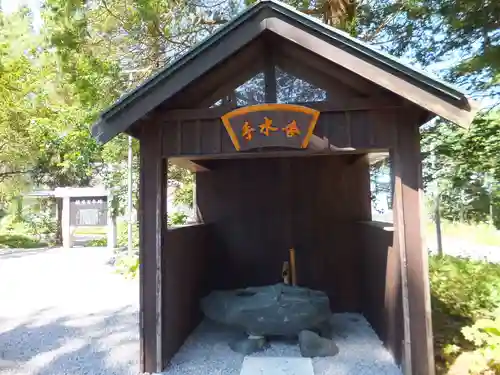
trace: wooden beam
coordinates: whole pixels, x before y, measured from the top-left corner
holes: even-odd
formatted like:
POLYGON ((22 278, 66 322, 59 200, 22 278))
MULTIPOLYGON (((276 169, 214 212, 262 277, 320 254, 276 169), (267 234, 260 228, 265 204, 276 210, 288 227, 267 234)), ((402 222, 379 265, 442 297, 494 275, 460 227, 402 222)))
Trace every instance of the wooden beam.
POLYGON ((280 37, 281 41, 278 45, 280 56, 295 63, 301 64, 310 69, 324 74, 334 80, 339 82, 360 94, 369 96, 372 95, 382 95, 387 93, 384 89, 349 71, 339 66, 333 64, 327 59, 289 41, 283 40, 280 37))
POLYGON ((411 375, 434 375, 434 364, 429 283, 428 278, 428 256, 422 240, 422 230, 421 215, 422 203, 421 199, 422 191, 421 159, 419 141, 420 139, 417 116, 407 112, 400 111, 397 117, 398 124, 394 127, 397 133, 397 142, 391 153, 391 159, 394 177, 394 201, 393 205, 395 220, 396 238, 402 260, 403 302, 403 310, 405 314, 406 329, 405 336, 407 344, 406 359, 411 363, 406 363, 406 368, 411 367, 411 375))
POLYGON ((418 106, 457 124, 468 127, 475 114, 475 109, 459 107, 464 103, 457 102, 453 104, 437 95, 423 89, 414 83, 364 60, 356 55, 325 40, 276 17, 270 17, 267 21, 266 27, 278 35, 362 77, 404 98, 418 106))
POLYGON ((351 97, 360 96, 360 93, 344 83, 330 75, 300 63, 299 64, 297 59, 292 59, 282 54, 278 54, 276 58, 276 63, 278 67, 284 71, 308 82, 324 90, 328 93, 328 100, 333 102, 351 97))
POLYGON ((264 42, 263 55, 265 58, 265 65, 264 69, 265 81, 265 99, 266 103, 277 103, 277 86, 275 66, 274 51, 273 46, 267 39, 265 44, 264 42))
POLYGON ((361 149, 347 148, 345 149, 340 149, 302 150, 275 150, 259 152, 244 152, 224 153, 205 155, 185 155, 168 158, 172 163, 181 158, 196 162, 197 160, 202 161, 229 159, 261 158, 301 157, 309 157, 325 155, 342 155, 365 154, 373 152, 376 153, 387 151, 383 149, 361 149))
MULTIPOLYGON (((265 29, 266 15, 263 11, 256 16, 237 26, 238 32, 230 32, 226 29, 223 42, 203 45, 203 56, 189 59, 189 54, 183 57, 171 68, 172 72, 162 71, 162 75, 168 75, 169 80, 162 80, 159 76, 155 76, 154 80, 157 84, 150 83, 146 93, 135 92, 135 99, 132 105, 128 105, 121 108, 115 106, 112 113, 107 113, 106 117, 94 126, 93 131, 101 142, 106 142, 119 133, 124 131, 132 124, 138 121, 147 114, 166 103, 178 108, 183 104, 193 103, 195 97, 201 99, 197 95, 203 87, 196 78, 204 76, 211 76, 209 72, 217 66, 223 66, 222 62, 233 56, 260 36, 265 29), (193 99, 188 95, 177 95, 183 92, 190 92, 194 95, 193 99), (174 100, 174 97, 181 97, 185 100, 181 101, 174 100)), ((125 97, 127 101, 131 101, 131 95, 125 97)), ((141 86, 142 90, 146 90, 146 86, 141 86)), ((211 90, 216 86, 209 86, 211 90)), ((202 92, 205 96, 209 92, 202 92)))
MULTIPOLYGON (((264 69, 264 60, 262 56, 263 41, 257 40, 230 58, 230 61, 225 61, 204 77, 194 81, 193 87, 180 94, 178 99, 169 103, 170 107, 178 105, 182 103, 188 103, 191 107, 195 102, 197 107, 207 107, 211 105, 216 101, 227 96, 234 96, 234 90, 264 69)), ((236 107, 236 102, 231 104, 236 107)))
POLYGON ((139 251, 140 261, 140 316, 141 322, 140 326, 141 334, 141 371, 150 373, 163 371, 162 334, 162 245, 164 234, 164 218, 166 213, 165 202, 165 188, 166 170, 161 148, 162 144, 161 127, 159 123, 154 123, 147 127, 144 127, 140 138, 141 151, 140 156, 140 203, 139 207, 140 241, 139 251))
POLYGON ((188 170, 194 173, 211 171, 210 170, 204 166, 200 165, 200 164, 186 158, 181 157, 179 158, 173 158, 171 159, 172 163, 180 167, 188 170))
MULTIPOLYGON (((390 109, 401 108, 401 105, 385 98, 352 98, 344 102, 318 102, 296 103, 291 104, 301 105, 315 109, 321 112, 338 112, 361 111, 390 109)), ((159 113, 154 117, 156 120, 167 119, 170 121, 183 120, 205 120, 218 118, 234 108, 222 107, 215 107, 213 108, 179 109, 173 109, 159 113)))

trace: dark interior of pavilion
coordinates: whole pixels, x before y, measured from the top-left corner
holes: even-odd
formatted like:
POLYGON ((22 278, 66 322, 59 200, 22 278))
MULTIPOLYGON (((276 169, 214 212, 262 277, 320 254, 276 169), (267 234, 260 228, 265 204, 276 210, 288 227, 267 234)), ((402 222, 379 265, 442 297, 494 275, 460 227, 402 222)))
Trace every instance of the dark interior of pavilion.
MULTIPOLYGON (((376 153, 282 157, 250 157, 195 161, 203 171, 196 173, 196 204, 199 223, 184 227, 169 229, 165 239, 164 262, 163 298, 167 308, 164 312, 165 354, 171 361, 166 373, 182 373, 183 366, 202 366, 201 357, 217 363, 218 355, 226 357, 223 367, 214 366, 214 374, 233 360, 238 361, 244 357, 230 349, 230 343, 239 337, 237 333, 204 317, 200 304, 212 291, 233 290, 286 283, 323 292, 328 296, 332 317, 332 339, 341 350, 336 356, 313 360, 314 374, 326 374, 342 366, 354 371, 359 360, 369 367, 378 362, 385 373, 398 373, 400 331, 385 323, 387 319, 398 320, 400 311, 386 304, 397 299, 399 266, 397 257, 392 250, 393 234, 392 225, 372 220, 370 166, 386 162, 387 153, 376 153), (193 353, 209 343, 217 346, 220 353, 209 355, 203 352, 193 353), (386 282, 395 283, 388 290, 386 282)), ((299 356, 297 341, 271 341, 254 356, 299 356)), ((185 166, 185 161, 173 161, 185 166)))

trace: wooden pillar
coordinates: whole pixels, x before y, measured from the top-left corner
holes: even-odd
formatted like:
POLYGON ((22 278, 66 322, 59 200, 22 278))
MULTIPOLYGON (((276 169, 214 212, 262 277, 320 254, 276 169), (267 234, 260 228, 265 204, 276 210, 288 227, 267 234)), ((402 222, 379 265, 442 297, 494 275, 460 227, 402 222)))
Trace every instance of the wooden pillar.
POLYGON ((109 191, 107 197, 107 245, 108 249, 113 250, 116 248, 117 240, 116 222, 116 218, 113 212, 112 202, 113 200, 113 195, 111 191, 109 191))
POLYGON ((404 357, 405 361, 404 366, 405 375, 431 375, 435 373, 434 364, 432 334, 427 252, 424 248, 422 237, 421 211, 422 184, 419 129, 415 118, 410 115, 401 113, 395 126, 397 135, 394 149, 391 154, 392 170, 394 177, 394 200, 393 204, 395 232, 396 236, 395 241, 400 251, 402 272, 403 306, 405 330, 404 357))
POLYGON ((61 219, 62 232, 63 248, 71 248, 73 244, 72 237, 71 216, 71 212, 70 195, 62 197, 62 221, 61 219))
POLYGON ((162 245, 164 234, 164 220, 166 212, 165 196, 166 164, 162 158, 161 141, 161 124, 150 124, 142 128, 142 133, 140 139, 140 199, 139 212, 140 234, 140 294, 141 372, 159 372, 163 371, 162 338, 162 245))

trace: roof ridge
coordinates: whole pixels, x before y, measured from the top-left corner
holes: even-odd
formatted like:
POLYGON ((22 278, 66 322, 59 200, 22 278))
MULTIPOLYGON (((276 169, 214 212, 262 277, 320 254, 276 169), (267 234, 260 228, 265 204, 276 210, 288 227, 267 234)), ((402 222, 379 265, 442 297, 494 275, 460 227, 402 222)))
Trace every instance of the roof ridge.
MULTIPOLYGON (((202 40, 170 63, 161 68, 138 86, 120 97, 116 102, 101 113, 99 122, 105 122, 126 107, 134 103, 147 93, 152 90, 159 84, 175 73, 189 62, 193 60, 210 48, 216 48, 218 42, 223 38, 234 32, 246 22, 260 14, 261 11, 268 9, 277 16, 283 17, 283 22, 296 23, 295 27, 302 28, 307 32, 316 35, 330 45, 341 44, 350 54, 355 55, 372 65, 376 65, 394 75, 401 75, 412 81, 412 85, 421 85, 423 90, 446 97, 450 101, 465 106, 469 104, 465 93, 458 88, 422 70, 406 64, 398 58, 378 49, 359 39, 353 37, 346 32, 326 24, 314 17, 299 11, 293 7, 278 0, 261 0, 241 12, 229 22, 202 40)), ((100 139, 99 132, 101 127, 93 127, 93 134, 100 139)), ((272 19, 272 13, 269 17, 266 13, 264 19, 272 19)))

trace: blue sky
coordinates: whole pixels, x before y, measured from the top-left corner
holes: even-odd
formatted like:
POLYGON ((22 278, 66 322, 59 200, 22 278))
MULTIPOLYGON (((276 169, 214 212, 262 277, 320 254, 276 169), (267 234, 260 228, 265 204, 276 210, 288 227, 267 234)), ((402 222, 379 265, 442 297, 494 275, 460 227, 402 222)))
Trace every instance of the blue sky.
MULTIPOLYGON (((9 13, 16 10, 21 6, 27 5, 33 12, 34 16, 34 22, 33 26, 36 31, 40 30, 42 22, 40 12, 40 8, 43 0, 0 0, 1 9, 6 12, 9 13)), ((448 68, 454 64, 460 57, 458 51, 456 56, 450 56, 450 59, 437 63, 433 64, 425 69, 428 72, 439 76, 439 72, 448 68)), ((481 98, 481 107, 488 107, 496 103, 496 98, 492 97, 481 98)), ((412 64, 413 62, 403 59, 406 62, 412 64)))
POLYGON ((33 12, 34 16, 34 27, 36 31, 40 28, 41 24, 40 8, 42 0, 0 0, 2 10, 8 13, 12 12, 16 10, 21 6, 27 5, 33 12))

